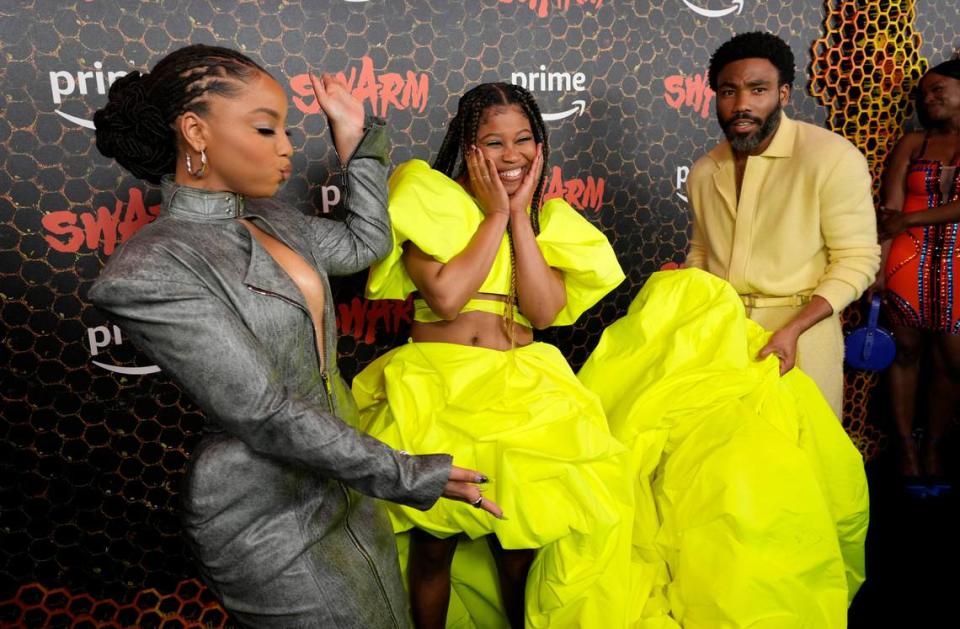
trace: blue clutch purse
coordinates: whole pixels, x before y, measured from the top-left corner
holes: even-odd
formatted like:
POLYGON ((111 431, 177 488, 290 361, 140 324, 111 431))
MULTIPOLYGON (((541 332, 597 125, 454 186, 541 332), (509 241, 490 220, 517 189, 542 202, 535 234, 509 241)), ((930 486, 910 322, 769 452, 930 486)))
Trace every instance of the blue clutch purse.
POLYGON ((871 371, 878 371, 886 369, 892 362, 896 353, 895 342, 891 333, 877 325, 880 309, 881 300, 879 295, 874 295, 872 300, 867 324, 853 330, 845 338, 845 362, 855 369, 871 371))

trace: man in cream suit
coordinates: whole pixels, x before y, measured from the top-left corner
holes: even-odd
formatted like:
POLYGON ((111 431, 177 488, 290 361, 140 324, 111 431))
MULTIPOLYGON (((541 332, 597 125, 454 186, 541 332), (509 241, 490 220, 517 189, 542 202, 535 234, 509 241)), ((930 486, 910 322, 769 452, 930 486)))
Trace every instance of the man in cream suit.
POLYGON ((823 128, 790 119, 781 109, 788 103, 794 78, 794 57, 788 45, 773 34, 756 32, 741 34, 720 46, 710 59, 709 83, 716 92, 716 114, 727 139, 696 162, 688 179, 688 195, 693 213, 693 230, 686 265, 707 270, 729 281, 742 297, 749 317, 775 333, 757 356, 778 355, 782 375, 797 365, 814 379, 839 418, 843 415, 843 339, 838 313, 861 295, 875 277, 880 259, 869 172, 865 158, 849 141, 823 128))

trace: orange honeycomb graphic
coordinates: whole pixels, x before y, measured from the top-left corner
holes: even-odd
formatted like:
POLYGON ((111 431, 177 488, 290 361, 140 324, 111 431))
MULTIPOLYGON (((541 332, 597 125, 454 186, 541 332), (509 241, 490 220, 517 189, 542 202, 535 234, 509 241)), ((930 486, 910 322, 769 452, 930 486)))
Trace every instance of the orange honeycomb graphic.
MULTIPOLYGON (((825 4, 824 35, 813 42, 810 91, 828 110, 827 126, 856 145, 866 156, 872 172, 875 198, 878 192, 884 163, 888 152, 903 133, 904 124, 913 116, 912 92, 927 68, 927 60, 919 54, 923 37, 914 29, 915 1, 891 2, 876 0, 854 3, 828 0, 825 4)), ((876 373, 859 372, 847 369, 845 376, 844 426, 854 442, 868 461, 885 446, 885 434, 867 420, 871 394, 879 379, 876 373)), ((856 304, 846 310, 843 316, 845 328, 861 324, 862 315, 856 304)))
POLYGON ((213 629, 231 627, 226 612, 199 581, 193 579, 180 582, 173 593, 163 594, 152 588, 139 591, 130 604, 120 604, 110 599, 95 599, 88 594, 73 595, 65 588, 48 589, 37 583, 22 585, 13 599, 0 602, 4 618, 11 621, 10 627, 47 627, 70 626, 79 629, 137 627, 156 627, 162 629, 213 629))
POLYGON ((811 94, 829 109, 828 126, 851 141, 866 155, 873 174, 874 190, 878 190, 883 163, 888 152, 902 134, 904 124, 913 114, 912 92, 927 68, 928 62, 920 53, 922 35, 914 29, 915 1, 891 2, 884 0, 868 0, 864 2, 827 2, 824 23, 824 35, 813 42, 811 94))

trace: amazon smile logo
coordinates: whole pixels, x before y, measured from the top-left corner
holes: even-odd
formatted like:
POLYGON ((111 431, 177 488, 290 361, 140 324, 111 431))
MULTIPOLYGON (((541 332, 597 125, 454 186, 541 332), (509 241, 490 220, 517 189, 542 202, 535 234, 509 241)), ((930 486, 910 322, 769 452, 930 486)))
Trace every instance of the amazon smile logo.
MULTIPOLYGON (((61 105, 64 98, 78 93, 83 96, 93 93, 105 96, 115 80, 127 74, 127 71, 104 71, 101 61, 93 63, 93 71, 80 71, 73 73, 66 71, 51 71, 48 75, 52 99, 56 105, 61 105)), ((92 120, 67 113, 57 107, 55 113, 72 124, 90 129, 96 128, 92 120)))
MULTIPOLYGON (((722 2, 728 5, 721 8, 715 9, 705 8, 689 0, 682 0, 687 7, 699 15, 709 18, 717 18, 726 16, 735 13, 739 15, 743 8, 744 0, 723 0, 715 1, 714 4, 722 2)), ((698 0, 699 3, 706 3, 706 0, 698 0)))
MULTIPOLYGON (((123 341, 120 329, 115 325, 110 326, 99 326, 87 329, 87 333, 90 352, 92 357, 99 356, 100 350, 112 345, 121 345, 123 341)), ((125 375, 145 375, 160 372, 160 368, 154 365, 139 367, 126 367, 96 360, 90 360, 94 365, 109 371, 125 375)))
MULTIPOLYGON (((565 94, 586 92, 586 77, 584 73, 578 72, 573 73, 548 71, 546 65, 540 65, 538 71, 530 72, 512 72, 510 78, 510 82, 536 93, 554 93, 559 92, 565 94)), ((557 121, 572 116, 576 117, 586 112, 586 99, 574 99, 569 103, 569 107, 556 107, 557 111, 548 112, 541 102, 541 110, 544 121, 557 121)))

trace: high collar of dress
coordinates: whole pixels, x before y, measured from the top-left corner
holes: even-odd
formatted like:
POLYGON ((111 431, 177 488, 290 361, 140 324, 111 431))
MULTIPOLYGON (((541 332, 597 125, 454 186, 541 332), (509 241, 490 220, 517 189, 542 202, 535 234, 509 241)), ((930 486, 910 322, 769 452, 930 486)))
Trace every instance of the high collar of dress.
POLYGON ((239 218, 245 216, 245 200, 242 194, 230 192, 215 192, 178 184, 173 179, 173 175, 165 175, 161 180, 162 203, 161 212, 191 221, 210 222, 224 221, 239 218))

